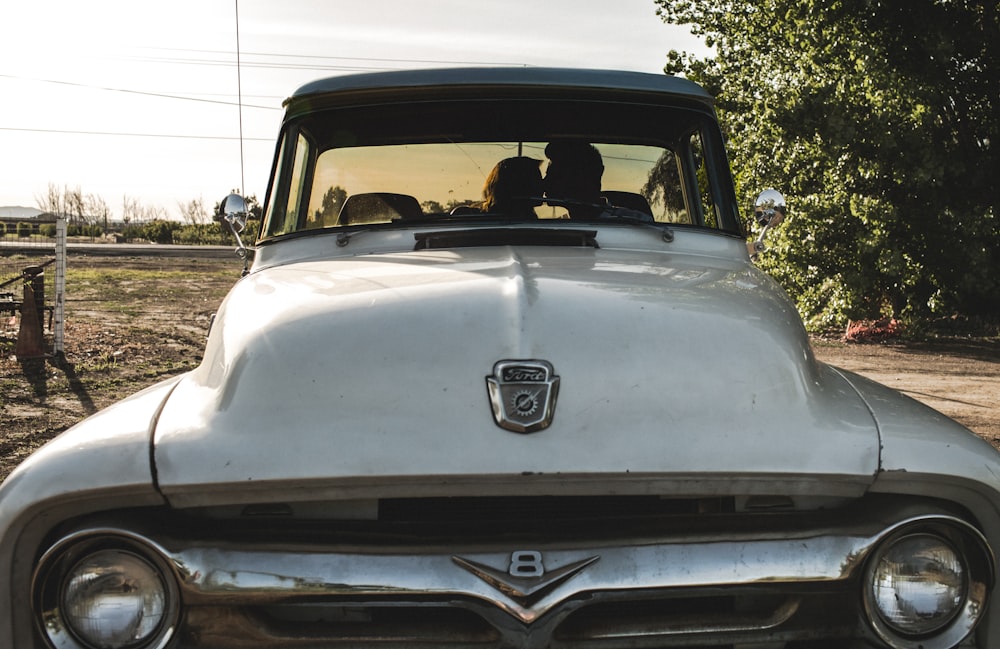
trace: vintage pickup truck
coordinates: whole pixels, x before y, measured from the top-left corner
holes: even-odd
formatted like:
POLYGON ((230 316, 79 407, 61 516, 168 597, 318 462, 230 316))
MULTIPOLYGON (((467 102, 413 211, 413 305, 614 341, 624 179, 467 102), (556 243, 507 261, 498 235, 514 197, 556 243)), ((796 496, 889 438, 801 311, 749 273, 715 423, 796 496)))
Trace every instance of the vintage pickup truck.
MULTIPOLYGON (((372 73, 319 80, 288 98, 259 233, 240 248, 248 269, 219 308, 199 367, 135 395, 73 427, 22 464, 0 487, 0 646, 22 649, 238 649, 386 647, 650 649, 993 648, 1000 646, 1000 610, 992 604, 1000 530, 1000 462, 993 448, 953 421, 889 389, 816 361, 797 312, 779 287, 751 261, 764 243, 747 244, 748 228, 770 228, 785 216, 785 200, 774 190, 761 194, 756 216, 738 204, 711 98, 689 80, 640 73, 536 68, 482 68, 372 73)), ((223 224, 240 233, 246 204, 235 194, 224 201, 223 224)))

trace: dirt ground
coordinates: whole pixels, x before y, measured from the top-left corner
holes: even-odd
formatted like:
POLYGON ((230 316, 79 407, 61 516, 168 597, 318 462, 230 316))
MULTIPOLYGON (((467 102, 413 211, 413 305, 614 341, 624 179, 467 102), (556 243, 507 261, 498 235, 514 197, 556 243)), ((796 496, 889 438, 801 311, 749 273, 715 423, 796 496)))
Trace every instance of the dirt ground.
MULTIPOLYGON (((64 357, 18 360, 14 355, 17 330, 17 319, 0 321, 0 481, 36 447, 76 422, 132 392, 194 367, 200 360, 211 316, 239 275, 241 263, 235 258, 223 260, 137 257, 126 258, 72 256, 68 268, 64 357)), ((950 338, 931 342, 904 344, 850 344, 828 339, 813 340, 817 356, 823 361, 856 372, 901 391, 953 417, 1000 449, 1000 340, 950 338)))
POLYGON ((0 320, 0 481, 36 447, 85 417, 142 388, 197 366, 201 358, 210 320, 228 290, 238 280, 242 264, 236 257, 224 260, 142 257, 69 257, 66 281, 66 315, 64 356, 18 360, 14 354, 18 329, 17 318, 0 320))
POLYGON ((899 391, 930 406, 961 423, 1000 449, 1000 340, 949 338, 917 343, 895 344, 862 344, 813 339, 813 347, 818 358, 826 363, 855 372, 899 391))

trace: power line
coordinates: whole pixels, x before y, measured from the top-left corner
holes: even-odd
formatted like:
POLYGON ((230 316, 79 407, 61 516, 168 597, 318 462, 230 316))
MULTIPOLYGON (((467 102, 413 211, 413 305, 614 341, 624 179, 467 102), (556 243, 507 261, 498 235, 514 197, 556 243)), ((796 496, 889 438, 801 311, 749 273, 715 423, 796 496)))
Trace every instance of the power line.
POLYGON ((228 50, 217 50, 178 48, 142 48, 145 49, 192 54, 220 55, 231 58, 174 57, 111 55, 105 58, 144 63, 154 63, 172 65, 189 65, 211 67, 230 67, 238 65, 246 68, 292 70, 310 70, 322 72, 361 72, 399 69, 403 66, 426 65, 483 67, 488 66, 527 66, 522 62, 486 61, 466 61, 435 59, 356 57, 258 52, 243 52, 241 56, 260 57, 265 60, 236 60, 236 53, 228 50), (293 59, 303 61, 328 61, 332 63, 293 63, 281 62, 282 59, 293 59))
MULTIPOLYGON (((135 133, 121 132, 93 131, 51 129, 8 127, 0 127, 0 131, 27 132, 53 134, 82 135, 136 137, 179 139, 222 140, 231 141, 241 139, 236 136, 190 135, 178 134, 135 133)), ((249 141, 274 142, 274 138, 252 137, 243 138, 249 141)))
MULTIPOLYGON (((0 78, 13 79, 23 81, 29 81, 74 87, 137 95, 196 102, 230 106, 238 106, 239 104, 235 102, 161 93, 83 84, 72 82, 50 79, 44 79, 24 77, 6 74, 0 74, 0 78)), ((245 107, 269 110, 281 110, 281 107, 244 104, 245 107)))
MULTIPOLYGON (((358 61, 368 63, 380 62, 394 64, 415 64, 477 66, 525 66, 524 62, 482 61, 467 61, 403 58, 357 57, 325 55, 317 55, 259 52, 243 52, 242 56, 257 56, 261 57, 326 60, 335 61, 358 61)), ((220 50, 177 48, 148 48, 146 49, 174 52, 235 55, 233 51, 220 50)), ((369 67, 349 66, 342 69, 366 69, 375 70, 388 68, 382 67, 369 67)), ((311 66, 301 66, 306 69, 316 69, 311 66)), ((337 66, 332 65, 330 69, 341 69, 337 66)), ((233 63, 218 61, 217 64, 233 63)), ((154 56, 145 60, 155 60, 154 56)), ((181 62, 185 59, 176 59, 181 62)), ((168 61, 172 59, 163 59, 168 61)))
MULTIPOLYGON (((360 72, 390 70, 395 67, 362 65, 325 65, 263 61, 227 60, 195 58, 138 57, 119 56, 114 58, 143 62, 205 66, 238 66, 246 68, 286 70, 311 70, 319 72, 360 72)), ((248 52, 243 55, 279 59, 291 59, 329 61, 357 61, 367 63, 454 65, 477 66, 509 65, 524 66, 524 63, 473 61, 355 57, 255 52, 248 52)), ((0 74, 2 78, 137 95, 231 106, 239 106, 236 102, 192 96, 92 85, 53 79, 34 78, 8 74, 0 74)), ((171 48, 148 48, 161 51, 230 55, 237 56, 234 52, 222 50, 171 48)), ((270 110, 281 110, 280 107, 248 104, 243 107, 270 110)), ((279 101, 285 97, 275 97, 279 101)))
MULTIPOLYGON (((347 65, 314 65, 259 61, 255 62, 242 61, 240 65, 245 68, 288 70, 310 70, 322 72, 356 72, 379 71, 398 69, 400 67, 347 65)), ((133 57, 129 60, 141 62, 170 64, 191 65, 211 67, 236 67, 236 62, 205 59, 199 59, 177 58, 173 59, 153 57, 133 57)))

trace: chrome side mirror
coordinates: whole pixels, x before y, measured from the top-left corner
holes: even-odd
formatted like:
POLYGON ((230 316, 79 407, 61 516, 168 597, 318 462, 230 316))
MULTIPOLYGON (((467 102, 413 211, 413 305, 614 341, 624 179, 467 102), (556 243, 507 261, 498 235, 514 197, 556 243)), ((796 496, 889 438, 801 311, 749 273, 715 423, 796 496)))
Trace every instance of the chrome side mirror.
POLYGON ((760 253, 766 250, 764 240, 768 232, 782 222, 787 213, 787 205, 784 197, 780 192, 769 188, 759 194, 754 204, 754 218, 762 229, 756 240, 749 246, 751 259, 755 261, 760 253))
POLYGON ((219 211, 215 218, 220 221, 222 226, 234 236, 237 242, 237 253, 240 258, 246 260, 248 255, 248 249, 242 241, 239 233, 243 231, 246 225, 249 210, 245 198, 233 192, 221 201, 219 211))
POLYGON ((248 207, 244 198, 238 194, 233 193, 227 196, 222 202, 220 207, 223 218, 230 223, 232 228, 237 232, 241 232, 245 227, 248 216, 248 207))

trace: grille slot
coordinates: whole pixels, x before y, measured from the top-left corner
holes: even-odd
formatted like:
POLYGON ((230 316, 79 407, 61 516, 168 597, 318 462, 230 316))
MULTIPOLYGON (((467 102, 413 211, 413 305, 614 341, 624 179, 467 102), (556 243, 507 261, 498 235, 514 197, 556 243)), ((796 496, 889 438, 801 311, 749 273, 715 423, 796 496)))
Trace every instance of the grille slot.
POLYGON ((765 642, 808 643, 797 646, 813 648, 812 641, 822 640, 831 646, 846 647, 856 632, 858 618, 855 598, 850 588, 827 592, 796 592, 794 588, 781 590, 771 589, 759 591, 751 590, 739 595, 708 593, 669 594, 660 599, 603 602, 582 607, 573 613, 555 630, 554 637, 562 645, 574 647, 619 647, 623 646, 660 647, 682 647, 730 642, 751 647, 757 642, 765 642))
POLYGON ((455 647, 472 646, 496 646, 501 635, 481 618, 465 610, 442 606, 387 605, 371 607, 356 602, 348 605, 309 603, 232 609, 219 607, 194 607, 189 613, 182 642, 182 648, 211 647, 218 649, 270 647, 325 648, 381 645, 385 646, 404 645, 414 648, 446 645, 455 647))
POLYGON ((180 649, 254 649, 277 646, 305 649, 344 649, 367 646, 422 648, 447 646, 453 649, 504 649, 516 647, 549 647, 556 649, 683 649, 696 647, 726 649, 736 645, 742 648, 839 649, 865 646, 857 636, 857 618, 851 596, 847 592, 785 594, 766 591, 735 596, 710 593, 665 594, 662 598, 639 600, 629 599, 580 605, 568 615, 551 615, 530 626, 512 623, 503 614, 470 601, 435 602, 373 601, 366 602, 294 603, 239 608, 193 607, 188 614, 180 649))
POLYGON ((594 519, 616 520, 675 515, 690 515, 714 513, 730 513, 735 510, 734 497, 686 499, 669 499, 652 496, 644 497, 631 496, 626 497, 541 497, 382 499, 379 504, 379 520, 387 522, 443 522, 454 521, 487 523, 494 522, 521 525, 546 521, 587 520, 592 527, 594 519))

